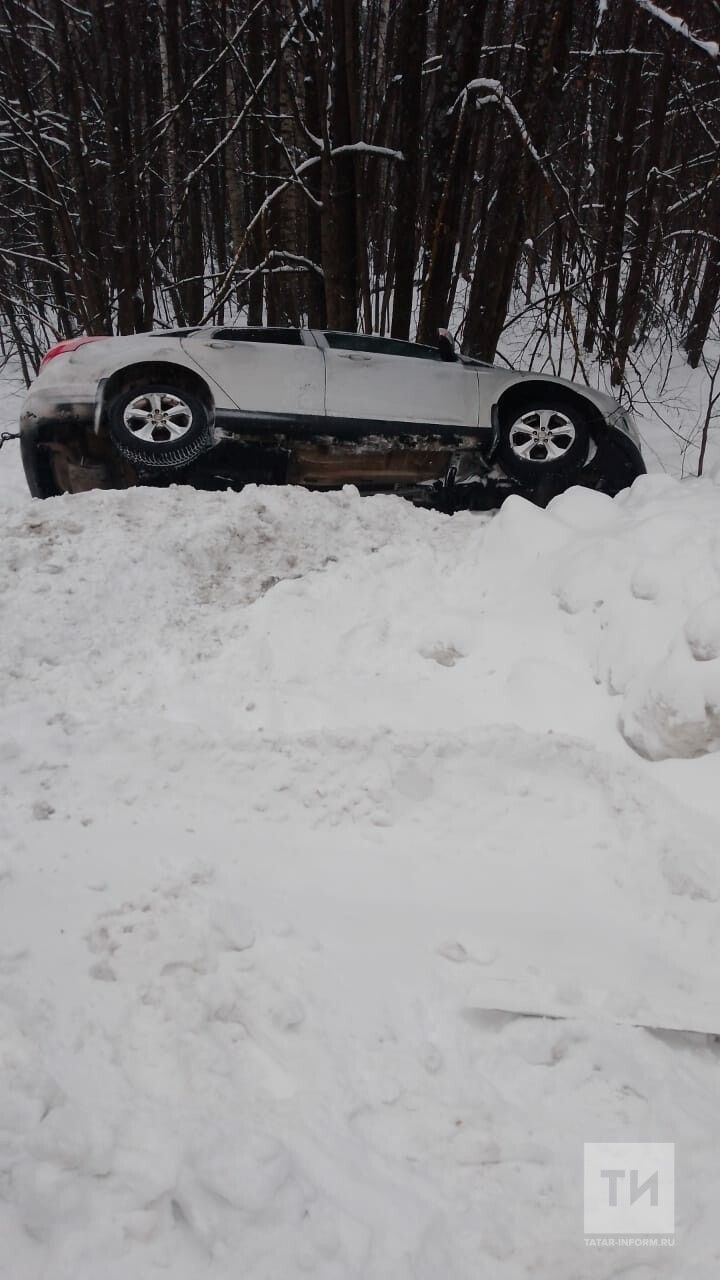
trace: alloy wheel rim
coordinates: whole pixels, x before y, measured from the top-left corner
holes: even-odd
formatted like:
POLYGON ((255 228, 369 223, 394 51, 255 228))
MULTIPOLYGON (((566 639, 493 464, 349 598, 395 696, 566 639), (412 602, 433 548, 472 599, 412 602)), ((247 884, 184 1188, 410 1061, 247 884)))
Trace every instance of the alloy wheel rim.
POLYGON ((552 409, 532 409, 526 411, 512 424, 509 434, 509 441, 512 451, 517 458, 523 461, 544 464, 557 461, 568 453, 575 441, 576 433, 574 424, 565 413, 552 409))
POLYGON ((136 439, 152 444, 174 443, 186 436, 192 425, 193 418, 192 411, 185 401, 178 396, 167 392, 150 392, 135 396, 125 408, 123 415, 124 424, 136 439))

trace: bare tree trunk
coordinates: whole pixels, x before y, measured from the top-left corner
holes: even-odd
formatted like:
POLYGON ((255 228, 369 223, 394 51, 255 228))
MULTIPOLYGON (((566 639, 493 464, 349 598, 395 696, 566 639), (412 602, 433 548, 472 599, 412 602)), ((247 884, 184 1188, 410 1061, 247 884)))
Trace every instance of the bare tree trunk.
POLYGON ((404 158, 397 175, 394 238, 394 296, 391 334, 397 338, 408 338, 412 314, 417 256, 417 222, 421 161, 421 134, 418 126, 421 116, 422 88, 422 67, 425 54, 427 5, 424 0, 404 0, 397 25, 397 74, 401 76, 400 103, 398 117, 399 139, 404 158))
POLYGON ((430 188, 426 229, 426 253, 417 340, 425 342, 434 341, 438 328, 447 326, 450 312, 449 296, 459 232, 459 221, 468 172, 473 167, 470 146, 473 135, 471 109, 461 107, 453 112, 453 108, 466 85, 476 73, 486 7, 484 1, 473 4, 468 12, 465 0, 445 0, 438 25, 437 39, 442 55, 437 94, 432 113, 428 146, 430 188))
MULTIPOLYGON (((463 344, 464 349, 486 359, 493 359, 507 311, 516 267, 526 233, 526 206, 533 191, 543 180, 535 158, 530 152, 527 143, 514 132, 511 138, 511 148, 499 179, 483 257, 478 259, 472 284, 463 344)), ((561 75, 567 63, 573 6, 572 0, 543 0, 528 34, 527 66, 523 88, 518 96, 518 110, 536 152, 543 152, 550 131, 553 107, 558 102, 562 84, 561 75)))
POLYGON ((693 368, 698 368, 702 354, 703 346, 708 336, 713 319, 718 316, 718 305, 720 301, 720 192, 716 186, 712 219, 710 223, 711 235, 705 267, 699 291, 698 298, 685 342, 689 365, 693 368))
POLYGON ((352 153, 347 150, 338 155, 331 155, 332 150, 351 147, 354 141, 351 122, 349 69, 352 65, 357 16, 357 0, 324 0, 326 31, 330 33, 329 46, 332 51, 327 80, 325 149, 322 164, 322 252, 328 323, 331 328, 354 330, 356 326, 358 281, 355 165, 352 153))
POLYGON ((651 230, 655 220, 655 200, 664 139, 667 103, 671 72, 671 56, 666 52, 660 74, 656 79, 648 144, 645 148, 646 166, 641 206, 636 222, 634 242, 627 278, 625 284, 620 323, 612 372, 612 383, 619 386, 623 381, 626 362, 642 307, 642 291, 650 264, 651 230))

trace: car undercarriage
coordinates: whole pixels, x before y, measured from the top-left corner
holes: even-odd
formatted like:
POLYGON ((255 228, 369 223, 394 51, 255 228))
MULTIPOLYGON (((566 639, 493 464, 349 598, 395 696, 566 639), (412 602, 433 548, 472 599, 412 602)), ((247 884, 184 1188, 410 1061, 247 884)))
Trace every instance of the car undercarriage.
MULTIPOLYGON (((217 424, 213 447, 184 468, 165 469, 136 467, 116 452, 104 431, 97 431, 70 405, 61 419, 39 421, 31 431, 26 423, 22 441, 25 465, 34 495, 42 497, 100 489, 186 484, 202 490, 242 489, 246 484, 299 485, 320 491, 354 484, 364 494, 394 493, 420 506, 448 512, 493 509, 515 492, 542 506, 568 486, 565 477, 551 474, 539 484, 525 485, 506 475, 492 456, 489 431, 466 434, 427 430, 398 433, 392 441, 378 429, 349 439, 346 428, 340 435, 317 429, 300 440, 295 432, 246 427, 240 432, 217 424)), ((631 483, 638 472, 634 451, 619 434, 599 433, 590 459, 574 482, 613 495, 631 483)))

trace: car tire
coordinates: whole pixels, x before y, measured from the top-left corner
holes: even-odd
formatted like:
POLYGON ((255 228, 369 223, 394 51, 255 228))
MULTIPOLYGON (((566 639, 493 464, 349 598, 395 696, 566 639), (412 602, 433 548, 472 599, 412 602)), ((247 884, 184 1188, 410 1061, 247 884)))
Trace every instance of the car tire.
POLYGON ((126 387, 113 397, 106 410, 109 434, 117 451, 136 467, 168 470, 186 467, 212 446, 210 417, 207 407, 197 395, 183 388, 154 383, 126 387))
POLYGON ((506 410, 501 418, 496 457, 508 477, 526 485, 534 486, 545 481, 555 481, 569 478, 580 470, 587 460, 591 442, 591 435, 587 417, 573 402, 561 397, 531 399, 506 410))

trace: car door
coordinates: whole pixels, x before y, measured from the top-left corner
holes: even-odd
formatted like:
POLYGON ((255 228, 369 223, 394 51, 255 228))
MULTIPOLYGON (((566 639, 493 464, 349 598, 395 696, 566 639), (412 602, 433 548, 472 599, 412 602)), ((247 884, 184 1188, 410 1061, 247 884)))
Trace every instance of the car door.
POLYGON ((325 410, 328 418, 349 420, 359 426, 367 422, 435 425, 460 428, 477 428, 479 417, 478 372, 458 361, 445 362, 435 349, 397 340, 373 337, 369 335, 325 332, 316 336, 324 352, 326 372, 325 410))
POLYGON ((181 340, 185 353, 218 384, 241 413, 253 417, 272 417, 280 422, 302 415, 322 417, 324 413, 325 368, 322 354, 310 332, 289 328, 239 327, 197 331, 181 340))

